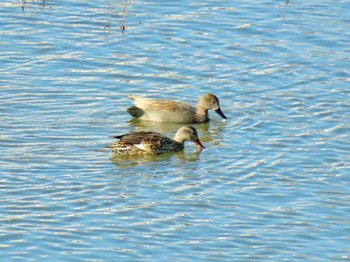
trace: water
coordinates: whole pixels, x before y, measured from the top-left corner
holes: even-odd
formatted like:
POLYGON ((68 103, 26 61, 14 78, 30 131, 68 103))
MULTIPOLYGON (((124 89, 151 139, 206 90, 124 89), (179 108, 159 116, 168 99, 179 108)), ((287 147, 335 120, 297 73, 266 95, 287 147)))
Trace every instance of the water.
POLYGON ((215 0, 207 1, 148 2, 126 1, 75 1, 13 1, 0 2, 0 55, 1 59, 0 80, 0 142, 0 251, 1 261, 189 261, 350 261, 349 152, 349 24, 349 1, 297 1, 231 2, 215 0), (229 118, 225 123, 212 111, 210 123, 196 125, 206 149, 200 152, 189 142, 184 152, 154 157, 115 160, 104 147, 114 142, 109 136, 137 130, 156 130, 172 137, 180 125, 143 124, 131 120, 124 109, 131 104, 126 94, 139 94, 158 98, 175 99, 195 104, 200 95, 211 91, 220 98, 222 109, 229 118))

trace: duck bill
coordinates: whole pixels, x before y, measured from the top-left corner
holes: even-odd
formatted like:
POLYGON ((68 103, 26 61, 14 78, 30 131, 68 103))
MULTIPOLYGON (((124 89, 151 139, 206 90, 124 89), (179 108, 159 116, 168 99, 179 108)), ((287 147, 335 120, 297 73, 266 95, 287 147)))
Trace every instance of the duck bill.
POLYGON ((201 149, 205 148, 202 144, 199 139, 198 139, 194 141, 194 143, 197 147, 201 149))
POLYGON ((224 119, 228 119, 227 118, 221 110, 220 107, 214 110, 214 111, 224 119))

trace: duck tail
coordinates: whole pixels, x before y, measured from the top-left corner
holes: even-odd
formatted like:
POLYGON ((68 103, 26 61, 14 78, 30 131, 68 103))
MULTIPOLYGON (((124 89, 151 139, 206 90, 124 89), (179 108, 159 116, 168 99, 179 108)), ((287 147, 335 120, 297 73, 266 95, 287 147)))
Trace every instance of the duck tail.
POLYGON ((139 118, 144 114, 144 110, 143 110, 140 108, 136 106, 132 106, 126 109, 126 110, 132 117, 139 118))

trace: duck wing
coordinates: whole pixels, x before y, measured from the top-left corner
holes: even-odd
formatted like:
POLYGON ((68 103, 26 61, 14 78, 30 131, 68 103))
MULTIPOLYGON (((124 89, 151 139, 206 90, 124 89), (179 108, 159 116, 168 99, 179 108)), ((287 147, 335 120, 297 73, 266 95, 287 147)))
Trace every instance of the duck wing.
POLYGON ((158 133, 154 132, 133 132, 135 133, 123 134, 125 135, 114 136, 114 138, 119 139, 123 142, 129 144, 135 145, 140 144, 143 142, 150 142, 159 139, 159 137, 162 137, 162 135, 158 133))
POLYGON ((130 96, 130 98, 134 100, 134 102, 135 106, 145 111, 151 110, 172 111, 172 112, 179 111, 181 112, 185 110, 185 111, 189 110, 194 111, 197 109, 192 106, 186 103, 177 101, 165 100, 148 99, 139 97, 137 96, 130 96))

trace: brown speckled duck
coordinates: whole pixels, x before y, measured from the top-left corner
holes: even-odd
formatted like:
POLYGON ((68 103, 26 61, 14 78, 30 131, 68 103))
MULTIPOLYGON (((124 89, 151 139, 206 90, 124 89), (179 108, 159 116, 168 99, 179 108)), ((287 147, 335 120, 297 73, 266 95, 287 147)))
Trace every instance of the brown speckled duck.
POLYGON ((149 155, 162 154, 162 153, 173 152, 179 151, 184 149, 184 141, 190 141, 194 142, 196 146, 200 148, 204 148, 199 139, 198 136, 197 130, 191 126, 182 126, 177 132, 173 140, 159 133, 153 132, 136 132, 113 137, 119 139, 118 141, 108 147, 114 155, 121 156, 149 155))
POLYGON ((134 105, 126 110, 132 116, 139 119, 160 122, 190 123, 192 124, 197 123, 203 123, 209 121, 208 110, 212 109, 224 119, 227 119, 223 112, 222 112, 220 108, 219 99, 213 94, 209 93, 201 96, 197 104, 196 108, 186 103, 176 101, 147 99, 141 97, 135 96, 130 96, 130 98, 134 100, 134 105))

